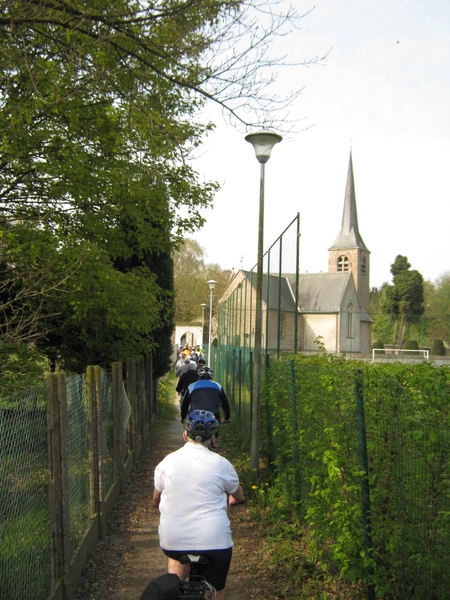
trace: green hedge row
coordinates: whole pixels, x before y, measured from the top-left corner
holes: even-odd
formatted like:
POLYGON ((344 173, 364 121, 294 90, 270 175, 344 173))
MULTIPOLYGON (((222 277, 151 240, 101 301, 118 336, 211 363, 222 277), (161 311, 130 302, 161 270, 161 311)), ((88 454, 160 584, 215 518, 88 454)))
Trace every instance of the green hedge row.
POLYGON ((316 559, 322 567, 350 581, 365 581, 369 596, 387 600, 432 598, 439 600, 449 599, 450 579, 447 567, 450 561, 450 369, 435 368, 426 363, 408 366, 403 364, 372 364, 324 355, 309 357, 296 355, 272 361, 265 371, 262 407, 262 439, 265 445, 263 449, 274 469, 277 501, 294 509, 304 520, 316 559), (358 421, 356 386, 359 381, 366 434, 358 421), (368 489, 363 487, 365 463, 368 463, 368 489))

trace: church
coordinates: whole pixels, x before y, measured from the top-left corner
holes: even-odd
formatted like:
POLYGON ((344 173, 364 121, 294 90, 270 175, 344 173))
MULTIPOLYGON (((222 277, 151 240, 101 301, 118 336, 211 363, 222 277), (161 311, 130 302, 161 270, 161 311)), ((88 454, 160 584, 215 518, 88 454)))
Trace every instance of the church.
MULTIPOLYGON (((352 158, 350 154, 341 227, 335 240, 328 250, 328 273, 263 273, 263 317, 262 348, 269 352, 316 352, 323 349, 331 353, 359 356, 371 354, 371 320, 369 315, 370 269, 370 254, 359 231, 352 158)), ((254 318, 256 310, 256 272, 239 270, 219 300, 219 319, 217 335, 218 345, 253 348, 254 318), (233 316, 233 327, 230 331, 230 314, 240 314, 239 318, 233 316)))

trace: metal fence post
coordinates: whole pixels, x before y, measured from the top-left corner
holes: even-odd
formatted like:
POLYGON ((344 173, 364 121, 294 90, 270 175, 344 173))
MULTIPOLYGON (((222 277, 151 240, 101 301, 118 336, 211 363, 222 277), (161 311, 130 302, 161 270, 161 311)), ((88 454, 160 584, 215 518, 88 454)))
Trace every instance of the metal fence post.
POLYGON ((297 220, 296 245, 296 259, 295 276, 296 274, 295 283, 295 310, 294 333, 294 353, 297 353, 298 349, 298 339, 299 329, 298 325, 299 315, 299 278, 300 266, 299 268, 300 253, 299 249, 300 245, 300 215, 301 214, 297 213, 296 222, 297 220))
POLYGON ((291 407, 291 423, 295 441, 293 447, 293 463, 294 471, 295 493, 295 497, 296 503, 300 501, 301 496, 299 472, 299 462, 298 439, 298 424, 297 417, 296 394, 295 367, 295 362, 292 358, 289 362, 290 376, 290 385, 291 407))
MULTIPOLYGON (((361 485, 362 505, 362 514, 364 537, 364 550, 366 559, 371 559, 372 555, 372 547, 370 513, 370 492, 368 472, 368 465, 367 444, 364 409, 363 390, 363 377, 361 369, 357 369, 355 375, 355 385, 357 412, 358 430, 358 442, 359 448, 360 466, 362 473, 361 485)), ((366 568, 367 578, 367 594, 368 600, 375 600, 375 591, 372 581, 373 571, 372 567, 369 563, 366 568)))

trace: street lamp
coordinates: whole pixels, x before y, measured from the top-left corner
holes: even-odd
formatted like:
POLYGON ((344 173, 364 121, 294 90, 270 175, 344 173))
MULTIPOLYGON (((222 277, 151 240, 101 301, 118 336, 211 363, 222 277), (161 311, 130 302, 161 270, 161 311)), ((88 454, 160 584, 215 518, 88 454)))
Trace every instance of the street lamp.
POLYGON ((208 280, 207 283, 209 287, 210 291, 210 306, 209 329, 209 337, 208 352, 207 363, 210 367, 211 352, 212 332, 212 309, 213 295, 213 291, 217 283, 215 280, 208 280))
POLYGON ((263 261, 264 205, 265 163, 269 160, 273 146, 282 140, 281 135, 268 131, 260 131, 246 135, 245 140, 253 145, 256 157, 260 164, 260 191, 257 262, 256 293, 255 335, 254 352, 254 381, 252 405, 251 459, 250 465, 253 472, 257 475, 259 471, 260 423, 261 358, 262 350, 262 281, 263 261))
POLYGON ((201 303, 202 313, 202 325, 201 342, 200 346, 203 351, 204 339, 204 319, 205 313, 206 303, 201 303))

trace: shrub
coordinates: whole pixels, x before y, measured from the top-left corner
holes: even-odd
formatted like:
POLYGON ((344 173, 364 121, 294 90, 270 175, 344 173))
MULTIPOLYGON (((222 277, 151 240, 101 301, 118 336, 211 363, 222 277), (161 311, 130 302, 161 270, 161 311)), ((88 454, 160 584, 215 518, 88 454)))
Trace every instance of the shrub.
POLYGON ((384 354, 384 343, 380 341, 373 342, 372 349, 378 349, 383 350, 383 352, 379 352, 379 354, 384 354))
POLYGON ((446 350, 444 345, 443 340, 433 340, 431 350, 431 355, 441 356, 445 356, 446 354, 446 350))
MULTIPOLYGON (((417 340, 406 340, 404 343, 403 348, 406 350, 418 350, 419 348, 417 340)), ((414 354, 412 351, 410 354, 414 354)))

